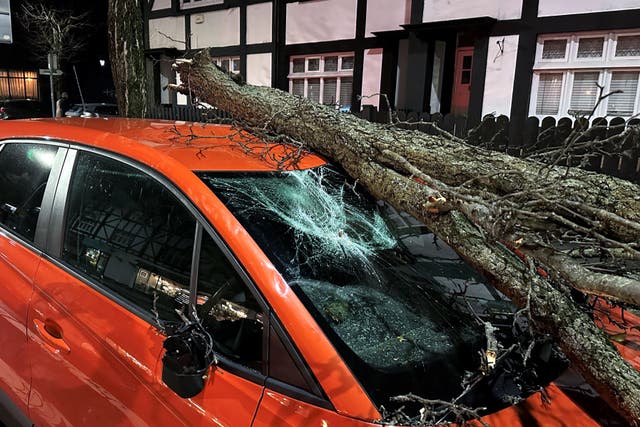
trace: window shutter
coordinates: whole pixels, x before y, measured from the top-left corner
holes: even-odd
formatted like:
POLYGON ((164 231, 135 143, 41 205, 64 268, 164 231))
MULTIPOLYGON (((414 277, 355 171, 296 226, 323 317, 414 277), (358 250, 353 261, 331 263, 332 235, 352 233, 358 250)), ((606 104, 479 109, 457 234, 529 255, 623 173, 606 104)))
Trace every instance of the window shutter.
POLYGON ((629 116, 633 114, 635 105, 639 73, 637 72, 613 72, 611 81, 610 92, 612 92, 620 90, 622 93, 611 94, 608 98, 608 106, 607 113, 613 115, 629 116))
POLYGON ((619 36, 617 40, 615 57, 640 56, 640 36, 637 35, 633 36, 619 36))
POLYGON ((324 81, 323 100, 323 104, 328 105, 337 105, 337 78, 325 78, 324 81))
POLYGON ((302 79, 296 79, 294 80, 293 81, 292 90, 292 94, 296 95, 297 96, 304 97, 304 80, 302 79))
POLYGON ((597 84, 599 76, 599 72, 586 72, 584 73, 576 73, 575 72, 570 105, 570 111, 582 114, 590 113, 595 105, 599 90, 597 84))
POLYGON ((540 75, 537 97, 536 108, 536 114, 542 115, 544 114, 553 115, 558 114, 559 107, 562 88, 563 77, 563 73, 548 73, 540 75))
POLYGON ((340 106, 351 106, 351 101, 353 89, 353 79, 350 77, 341 78, 340 97, 340 106))
POLYGON ((546 40, 543 42, 543 46, 542 59, 560 59, 565 58, 567 41, 565 38, 561 40, 546 40))
POLYGON ((307 98, 312 101, 316 102, 320 102, 320 80, 319 78, 315 78, 313 79, 308 79, 307 88, 307 98))
POLYGON ((580 38, 579 41, 577 56, 579 58, 601 58, 603 53, 604 37, 596 37, 592 38, 580 38))

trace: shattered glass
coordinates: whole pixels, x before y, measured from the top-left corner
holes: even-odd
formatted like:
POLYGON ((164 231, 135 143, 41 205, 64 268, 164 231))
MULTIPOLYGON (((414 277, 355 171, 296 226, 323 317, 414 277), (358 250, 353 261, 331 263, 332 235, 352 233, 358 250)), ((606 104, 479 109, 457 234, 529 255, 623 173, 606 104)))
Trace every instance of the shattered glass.
POLYGON ((372 256, 378 251, 392 248, 398 244, 378 212, 365 211, 357 206, 344 203, 345 192, 351 190, 342 186, 326 188, 318 184, 325 180, 325 171, 306 170, 283 174, 274 179, 266 179, 262 176, 229 177, 206 182, 214 184, 218 192, 233 198, 231 202, 240 216, 287 226, 286 232, 295 244, 286 263, 288 273, 294 277, 301 277, 302 269, 314 275, 321 275, 329 263, 333 269, 345 274, 351 273, 368 274, 373 267, 372 256))
MULTIPOLYGON (((454 251, 432 234, 422 223, 382 202, 374 200, 356 184, 349 182, 341 172, 329 165, 313 169, 282 172, 234 173, 199 173, 200 177, 228 207, 280 271, 376 403, 388 407, 392 396, 411 392, 426 398, 451 399, 460 394, 463 380, 469 371, 477 371, 480 364, 479 354, 486 342, 484 322, 489 322, 501 330, 511 330, 514 308, 507 298, 481 280, 477 273, 457 256, 454 251)), ((481 394, 494 393, 484 390, 481 394)))

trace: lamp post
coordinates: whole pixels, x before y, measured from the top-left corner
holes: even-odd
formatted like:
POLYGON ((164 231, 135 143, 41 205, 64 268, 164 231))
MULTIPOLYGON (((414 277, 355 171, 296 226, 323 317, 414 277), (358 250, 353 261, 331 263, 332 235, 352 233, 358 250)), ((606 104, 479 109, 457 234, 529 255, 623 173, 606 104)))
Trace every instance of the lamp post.
POLYGON ((48 63, 50 86, 50 92, 52 112, 52 117, 55 118, 56 116, 56 109, 54 89, 53 78, 54 71, 58 69, 58 59, 57 54, 53 53, 48 53, 48 63))

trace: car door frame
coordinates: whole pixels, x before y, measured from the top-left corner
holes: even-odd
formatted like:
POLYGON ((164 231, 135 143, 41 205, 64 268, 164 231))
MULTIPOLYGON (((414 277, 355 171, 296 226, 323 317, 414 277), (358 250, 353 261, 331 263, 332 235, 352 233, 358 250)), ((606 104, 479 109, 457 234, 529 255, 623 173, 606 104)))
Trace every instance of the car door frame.
MULTIPOLYGON (((154 317, 148 312, 118 295, 89 277, 79 274, 64 263, 60 261, 63 247, 67 200, 78 153, 83 151, 106 157, 117 161, 137 169, 150 176, 170 191, 189 212, 195 218, 196 226, 194 230, 194 252, 192 260, 199 259, 200 251, 200 245, 195 243, 195 239, 205 231, 209 233, 217 245, 223 252, 245 284, 255 296, 265 313, 270 314, 270 308, 244 269, 205 218, 202 214, 184 194, 178 190, 176 185, 154 170, 133 160, 115 153, 84 146, 71 145, 61 172, 52 206, 51 219, 47 232, 46 247, 43 256, 49 261, 62 268, 100 293, 133 313, 153 326, 159 328, 154 317)), ((237 371, 254 382, 264 382, 264 378, 252 374, 256 371, 243 372, 244 368, 222 356, 218 355, 220 360, 224 363, 229 362, 229 371, 237 371)), ((192 265, 190 276, 190 292, 197 284, 197 268, 192 265)), ((263 351, 265 346, 263 337, 263 351)), ((264 327, 269 327, 267 322, 264 327)))
MULTIPOLYGON (((42 262, 42 258, 46 245, 46 240, 49 228, 50 214, 53 208, 53 200, 63 166, 69 150, 69 144, 64 142, 47 140, 35 138, 8 138, 0 141, 0 152, 7 146, 11 144, 33 144, 58 147, 45 187, 35 231, 33 242, 27 240, 23 237, 1 224, 0 225, 0 232, 9 237, 20 244, 38 258, 38 263, 42 262)), ((0 419, 12 425, 25 426, 33 426, 28 414, 28 401, 26 405, 26 412, 5 391, 0 389, 0 419)), ((31 279, 31 295, 33 295, 33 285, 34 275, 31 279)), ((31 377, 25 379, 31 388, 31 377)), ((23 326, 27 338, 27 322, 23 326)), ((30 301, 26 301, 24 305, 29 306, 30 301)), ((28 365, 28 355, 24 359, 28 365)), ((25 349, 29 348, 26 340, 25 349)), ((24 319, 28 322, 28 318, 24 319)))
MULTIPOLYGON (((253 295, 265 314, 262 337, 263 365, 260 373, 233 361, 216 352, 218 362, 216 367, 261 386, 276 390, 295 398, 330 410, 334 409, 287 333, 281 322, 277 319, 258 287, 242 265, 212 225, 194 204, 179 189, 177 185, 155 170, 123 155, 100 149, 71 143, 59 176, 51 206, 49 222, 43 232, 46 245, 43 258, 61 268, 125 309, 157 328, 157 323, 151 314, 140 307, 130 302, 89 277, 82 275, 60 261, 64 237, 64 225, 69 191, 78 153, 84 151, 112 159, 132 167, 148 175, 173 194, 195 219, 196 226, 194 232, 194 248, 190 278, 190 290, 193 296, 197 287, 201 240, 204 232, 208 233, 225 256, 245 285, 253 295), (312 388, 310 392, 274 380, 268 376, 269 368, 269 342, 272 325, 277 332, 279 338, 293 359, 296 365, 312 388)), ((261 404, 258 400, 256 407, 256 412, 261 404)))

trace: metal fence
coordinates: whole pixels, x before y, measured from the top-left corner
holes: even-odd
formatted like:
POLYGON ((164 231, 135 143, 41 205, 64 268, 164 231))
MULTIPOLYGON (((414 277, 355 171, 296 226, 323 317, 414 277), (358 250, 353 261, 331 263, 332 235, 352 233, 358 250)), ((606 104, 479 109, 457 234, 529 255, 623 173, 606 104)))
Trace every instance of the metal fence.
MULTIPOLYGON (((434 126, 460 138, 464 138, 470 143, 521 157, 550 148, 563 146, 573 130, 581 131, 587 138, 603 141, 624 131, 627 127, 640 125, 640 118, 628 120, 620 117, 610 118, 599 117, 590 120, 565 117, 557 120, 553 117, 546 117, 541 120, 536 117, 528 117, 525 121, 523 130, 514 141, 510 133, 510 119, 505 116, 486 116, 478 126, 470 127, 466 117, 462 116, 397 111, 392 114, 368 107, 356 115, 372 122, 389 123, 391 119, 401 128, 420 130, 424 132, 434 134, 434 126)), ((603 145, 599 153, 590 153, 588 162, 583 162, 578 158, 567 158, 564 164, 579 166, 589 170, 602 173, 640 183, 640 148, 637 140, 629 139, 620 148, 614 149, 613 143, 603 145), (605 154, 614 150, 617 154, 605 154)))
POLYGON ((196 122, 205 122, 230 120, 231 116, 222 110, 215 108, 203 108, 190 105, 153 105, 148 108, 147 113, 148 118, 157 119, 196 122))

